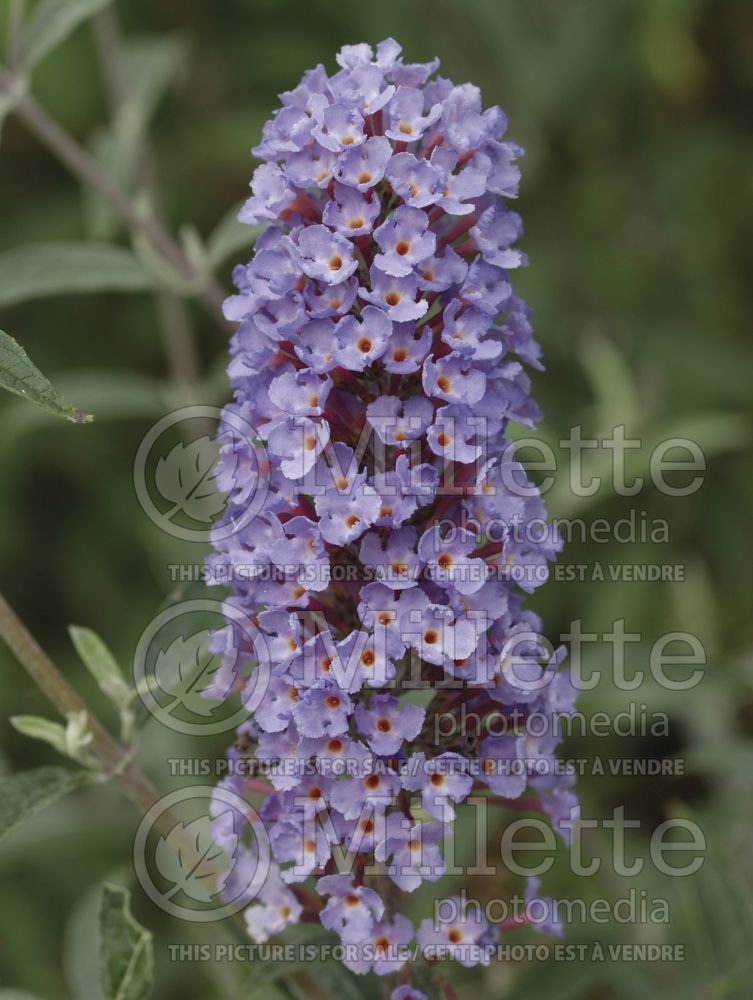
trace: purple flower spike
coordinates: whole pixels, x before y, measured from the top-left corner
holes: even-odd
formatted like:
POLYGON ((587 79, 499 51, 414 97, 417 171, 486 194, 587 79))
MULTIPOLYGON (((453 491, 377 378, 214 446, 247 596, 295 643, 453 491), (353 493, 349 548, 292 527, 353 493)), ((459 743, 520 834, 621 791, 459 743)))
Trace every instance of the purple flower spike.
MULTIPOLYGON (((406 981, 412 963, 449 957, 465 966, 488 964, 498 933, 462 899, 441 899, 435 918, 415 925, 401 912, 401 896, 443 878, 456 820, 480 794, 499 810, 518 800, 539 810, 562 836, 579 809, 571 775, 557 767, 556 717, 574 713, 577 692, 524 600, 545 579, 563 541, 548 521, 540 493, 510 452, 514 424, 531 430, 541 414, 530 396, 529 368, 543 369, 528 306, 512 290, 511 279, 528 260, 518 246, 523 223, 507 202, 518 194, 520 147, 503 139, 508 122, 499 107, 484 109, 478 87, 434 76, 439 62, 406 63, 395 39, 343 46, 333 74, 318 65, 281 96, 281 106, 264 126, 242 222, 263 225, 250 263, 237 265, 223 313, 239 326, 231 340, 228 372, 234 393, 221 430, 217 481, 229 500, 215 528, 208 570, 212 583, 233 585, 225 604, 228 625, 212 633, 211 648, 221 661, 206 694, 222 698, 238 692, 248 709, 228 758, 259 765, 267 784, 238 771, 226 780, 237 794, 266 792, 260 811, 272 853, 269 878, 255 899, 244 900, 248 935, 262 943, 296 923, 317 919, 344 942, 343 962, 356 974, 396 975, 390 1000, 427 1000, 406 981), (501 734, 488 720, 523 715, 501 734), (250 442, 232 428, 237 417, 254 429, 250 442), (543 734, 526 728, 529 717, 552 722, 543 734), (237 613, 257 630, 245 637, 237 613)), ((241 809, 213 813, 213 830, 221 844, 249 843, 241 809)), ((540 930, 560 932, 535 879, 526 894, 542 915, 540 930)), ((416 973, 417 983, 440 978, 432 966, 416 973)), ((228 871, 222 884, 233 885, 240 874, 228 871)), ((244 845, 243 866, 256 861, 244 845)))

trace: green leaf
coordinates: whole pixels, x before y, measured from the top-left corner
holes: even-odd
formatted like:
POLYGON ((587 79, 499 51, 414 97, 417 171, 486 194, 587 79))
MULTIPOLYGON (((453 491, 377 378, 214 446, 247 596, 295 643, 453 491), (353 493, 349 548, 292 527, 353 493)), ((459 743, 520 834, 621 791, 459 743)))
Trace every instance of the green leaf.
POLYGON ((26 737, 46 742, 61 754, 66 754, 66 748, 65 727, 60 724, 41 717, 25 715, 11 717, 10 722, 15 730, 26 737))
POLYGON ((102 1000, 100 957, 98 943, 99 912, 101 903, 102 882, 89 887, 74 905, 66 919, 63 937, 62 961, 65 980, 72 1000, 102 1000))
MULTIPOLYGON (((95 132, 89 144, 89 151, 104 171, 123 190, 131 194, 141 158, 142 147, 150 123, 166 91, 186 62, 188 49, 185 39, 177 34, 129 40, 123 48, 124 99, 118 108, 113 123, 95 132)), ((83 195, 87 232, 99 239, 111 239, 121 228, 121 222, 107 203, 87 187, 83 187, 83 195)))
POLYGON ((90 755, 88 748, 92 740, 87 711, 67 712, 67 723, 66 727, 41 717, 28 715, 11 717, 10 722, 19 733, 28 737, 46 742, 58 752, 88 766, 95 766, 95 761, 90 755))
POLYGON ((2 988, 0 991, 0 1000, 40 1000, 37 996, 31 994, 24 991, 11 988, 2 988))
POLYGON ((82 22, 109 4, 112 0, 42 0, 35 9, 23 33, 22 46, 24 61, 27 67, 31 67, 58 45, 82 22))
POLYGON ((59 394, 31 361, 23 349, 12 337, 0 330, 0 387, 32 401, 50 413, 77 423, 89 423, 94 417, 75 407, 59 394))
POLYGON ((69 630, 72 641, 80 657, 102 691, 118 709, 122 708, 130 702, 133 694, 132 690, 126 682, 119 666, 109 649, 98 635, 90 629, 72 625, 69 630))
POLYGON ((178 34, 147 37, 129 41, 124 50, 124 61, 128 95, 119 113, 125 119, 124 126, 144 132, 155 113, 162 98, 188 57, 188 47, 185 38, 178 34))
POLYGON ((0 307, 51 295, 109 291, 133 292, 150 290, 155 287, 155 279, 137 257, 125 248, 106 243, 61 242, 25 246, 0 254, 0 307))
POLYGON ((150 932, 137 923, 130 911, 130 894, 123 887, 112 885, 103 886, 100 913, 100 940, 102 964, 102 985, 105 1000, 143 1000, 150 994, 153 983, 153 940, 150 932))
POLYGON ((238 222, 237 215, 241 206, 238 205, 222 219, 210 236, 207 242, 207 251, 210 264, 213 271, 220 267, 230 256, 238 254, 241 250, 250 250, 262 229, 261 225, 249 225, 238 222))
POLYGON ((23 771, 0 780, 0 840, 4 839, 16 826, 39 812, 53 802, 85 784, 91 779, 86 772, 56 767, 42 767, 35 769, 23 771))

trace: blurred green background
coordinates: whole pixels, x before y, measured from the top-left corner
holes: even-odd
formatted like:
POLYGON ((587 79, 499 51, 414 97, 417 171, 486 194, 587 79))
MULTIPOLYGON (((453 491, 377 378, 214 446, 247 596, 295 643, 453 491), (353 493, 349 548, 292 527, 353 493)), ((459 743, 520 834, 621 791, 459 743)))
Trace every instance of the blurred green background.
MULTIPOLYGON (((509 115, 511 136, 526 148, 519 204, 531 266, 518 276, 518 289, 530 302, 548 366, 533 382, 546 415, 540 434, 553 444, 575 424, 601 439, 619 424, 646 443, 629 461, 632 473, 645 475, 652 443, 678 435, 698 441, 709 461, 703 489, 691 497, 669 498, 647 486, 636 498, 616 497, 608 484, 588 500, 573 498, 560 480, 548 499, 552 515, 614 521, 633 511, 670 522, 669 543, 569 544, 562 565, 659 563, 686 567, 684 582, 552 581, 532 600, 553 639, 578 617, 587 631, 605 633, 618 618, 644 639, 628 651, 632 664, 645 667, 647 648, 672 629, 693 631, 709 656, 704 680, 693 692, 673 693, 645 684, 632 697, 604 679, 579 705, 586 712, 619 710, 631 698, 670 716, 669 736, 573 740, 564 752, 573 757, 677 758, 686 762, 684 778, 585 776, 578 782, 586 816, 603 817, 617 804, 643 823, 633 849, 668 815, 692 816, 706 832, 710 852, 698 877, 662 881, 652 870, 626 883, 609 875, 579 883, 562 863, 545 881, 544 891, 562 897, 622 896, 632 886, 671 900, 670 925, 573 925, 570 942, 675 941, 687 945, 684 963, 501 963, 483 971, 447 970, 460 997, 561 999, 753 996, 753 922, 748 908, 753 876, 753 642, 751 615, 753 528, 751 281, 753 180, 753 6, 746 0, 390 0, 358 5, 272 0, 131 0, 114 5, 137 95, 136 128, 147 123, 159 203, 172 233, 189 224, 205 239, 245 195, 253 164, 249 152, 281 92, 319 61, 331 68, 340 44, 395 36, 411 62, 440 56, 444 75, 481 85, 486 104, 499 103, 509 115)), ((132 487, 132 464, 140 440, 155 420, 185 400, 223 402, 226 335, 195 302, 187 300, 187 326, 165 334, 165 303, 149 292, 26 296, 8 304, 0 281, 0 327, 17 338, 57 387, 98 419, 86 428, 57 422, 12 396, 0 398, 0 587, 45 647, 108 722, 108 709, 71 650, 66 625, 89 625, 105 638, 127 668, 141 630, 174 592, 167 564, 202 561, 204 550, 161 533, 143 514, 132 487), (192 340, 199 379, 187 387, 169 349, 192 340)), ((0 982, 46 998, 96 999, 93 891, 103 878, 127 874, 137 814, 111 787, 81 792, 37 817, 0 849, 0 982)), ((98 238, 129 245, 129 235, 12 116, 0 141, 0 254, 29 243, 98 238)), ((111 130, 105 77, 112 69, 110 44, 85 23, 34 69, 33 92, 38 101, 128 186, 130 175, 111 130)), ((179 924, 152 908, 136 888, 133 908, 156 935, 157 997, 245 998, 249 970, 242 965, 170 963, 166 943, 223 940, 223 930, 179 924)), ((144 730, 140 760, 161 790, 176 787, 165 760, 182 754, 220 755, 224 740, 199 745, 152 724, 144 730)), ((1 714, 53 714, 4 647, 0 649, 1 714)), ((54 753, 1 727, 0 769, 8 772, 51 761, 54 753)), ((245 255, 230 229, 229 255, 216 250, 217 277, 227 289, 231 263, 245 255)), ((609 667, 609 646, 598 643, 588 653, 590 664, 609 667)), ((352 996, 379 996, 370 982, 359 982, 352 996)), ((0 32, 5 32, 9 0, 0 0, 0 32)), ((270 984, 259 996, 289 996, 270 984)), ((483 885, 485 897, 510 887, 483 885)), ((535 940, 523 930, 509 940, 535 940)), ((588 851, 604 850, 597 836, 588 851)))

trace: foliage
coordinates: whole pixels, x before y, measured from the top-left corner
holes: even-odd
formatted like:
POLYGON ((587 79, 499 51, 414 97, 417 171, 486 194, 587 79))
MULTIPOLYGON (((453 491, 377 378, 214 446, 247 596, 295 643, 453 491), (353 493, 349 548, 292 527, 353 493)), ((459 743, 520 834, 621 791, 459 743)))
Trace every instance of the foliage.
MULTIPOLYGON (((564 553, 566 567, 641 563, 683 566, 684 583, 554 579, 535 599, 554 636, 580 617, 585 631, 604 633, 620 617, 644 639, 630 651, 629 667, 643 667, 652 639, 673 628, 693 628, 709 654, 704 682, 680 695, 646 685, 640 699, 671 717, 667 738, 572 738, 567 755, 682 758, 685 777, 584 777, 578 784, 591 817, 620 804, 650 827, 678 810, 696 816, 715 852, 701 876, 668 887, 654 874, 639 884, 652 896, 667 895, 674 907, 670 926, 607 928, 591 923, 572 929, 573 942, 635 941, 644 932, 688 947, 687 963, 501 963, 480 972, 451 971, 458 996, 605 998, 750 996, 751 781, 753 698, 750 532, 753 474, 743 455, 751 436, 748 240, 753 144, 745 129, 753 84, 745 48, 751 14, 742 0, 568 0, 383 3, 356 7, 276 1, 185 5, 153 0, 114 5, 122 23, 127 100, 113 95, 112 60, 99 60, 90 15, 106 5, 100 0, 29 1, 20 40, 9 39, 11 0, 0 0, 0 42, 26 59, 29 91, 80 143, 141 212, 164 219, 193 274, 189 281, 164 264, 100 196, 77 184, 12 113, 25 88, 17 85, 0 98, 0 218, 0 367, 3 385, 70 419, 90 411, 97 419, 90 427, 71 426, 4 392, 1 400, 0 585, 47 649, 108 722, 131 730, 128 665, 143 627, 176 589, 165 567, 202 561, 203 549, 163 534, 144 517, 132 490, 132 458, 153 421, 187 399, 184 374, 171 366, 164 297, 184 308, 200 374, 188 396, 213 404, 225 398, 226 331, 199 301, 212 279, 228 287, 228 265, 254 238, 227 213, 247 192, 251 147, 279 92, 344 42, 395 35, 416 61, 439 54, 448 77, 476 80, 510 115, 512 134, 526 147, 521 204, 532 267, 521 276, 550 369, 535 388, 548 416, 540 436, 554 446, 572 424, 603 437, 618 423, 645 443, 630 459, 631 475, 646 475, 652 444, 677 433, 699 440, 709 459, 705 486, 691 498, 672 499, 648 487, 631 500, 605 486, 583 499, 556 485, 547 499, 553 515, 617 521, 633 510, 648 523, 664 517, 671 527, 668 543, 573 540, 564 553), (80 662, 65 633, 70 620, 91 622, 114 651, 77 632, 80 662)), ((109 785, 93 784, 86 771, 45 766, 53 751, 5 726, 0 752, 0 832, 9 834, 0 855, 5 925, 0 962, 0 999, 97 995, 81 964, 97 965, 99 883, 130 855, 137 816, 109 785), (67 953, 59 963, 62 926, 67 953)), ((192 926, 173 921, 135 895, 138 920, 153 931, 159 997, 291 996, 293 988, 267 967, 167 961, 167 943, 194 944, 192 926)), ((110 890, 102 910, 107 997, 144 997, 151 972, 151 939, 132 919, 124 890, 110 890)), ((140 759, 165 789, 173 786, 166 760, 223 751, 148 725, 141 734, 140 759)), ((0 651, 0 709, 5 717, 47 712, 3 647, 0 651)), ((581 701, 585 713, 622 710, 627 694, 604 682, 581 701)), ((321 974, 323 996, 367 995, 369 987, 328 969, 321 974)), ((584 888, 560 865, 548 891, 571 898, 584 888)), ((587 890, 595 896, 618 896, 628 889, 602 876, 587 890)), ((589 472, 602 475, 612 458, 606 450, 589 472)))

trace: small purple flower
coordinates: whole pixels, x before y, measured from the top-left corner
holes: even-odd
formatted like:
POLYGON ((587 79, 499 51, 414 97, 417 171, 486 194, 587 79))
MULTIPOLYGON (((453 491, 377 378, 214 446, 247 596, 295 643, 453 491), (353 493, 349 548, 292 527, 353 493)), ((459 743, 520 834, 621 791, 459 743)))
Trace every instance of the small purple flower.
POLYGON ((285 927, 298 922, 302 912, 302 906, 291 890, 286 887, 279 877, 279 873, 270 871, 267 880, 258 897, 259 903, 252 905, 243 912, 249 934, 257 944, 264 943, 271 937, 281 932, 285 927))
POLYGON ((443 824, 435 821, 425 823, 418 821, 410 822, 401 813, 393 813, 388 818, 386 839, 377 845, 375 853, 377 860, 387 863, 387 873, 392 881, 406 892, 413 892, 424 881, 436 882, 447 870, 438 845, 443 833, 443 824))
MULTIPOLYGON (((323 317, 333 317, 342 315, 349 311, 352 306, 357 294, 358 284, 356 278, 351 277, 348 281, 337 285, 328 285, 313 281, 307 283, 304 289, 303 300, 309 317, 316 320, 323 317)), ((299 322, 296 328, 300 336, 303 340, 305 332, 311 324, 302 326, 299 322)))
POLYGON ((549 897, 540 897, 539 892, 541 881, 538 877, 529 877, 526 881, 525 899, 527 911, 531 914, 530 926, 537 932, 561 939, 564 935, 564 929, 556 911, 554 900, 549 897))
POLYGON ((443 900, 439 903, 437 911, 440 916, 436 921, 429 919, 422 921, 417 932, 417 938, 426 959, 450 957, 467 967, 489 963, 489 952, 484 946, 489 927, 479 904, 474 902, 464 903, 459 897, 449 900, 443 900), (443 910, 450 910, 448 918, 442 919, 443 910))
POLYGON ((427 995, 408 985, 404 985, 399 987, 392 992, 390 996, 390 1000, 428 1000, 427 995))
POLYGON ((323 222, 328 226, 344 236, 352 238, 370 233, 380 210, 380 203, 375 199, 370 200, 364 197, 351 187, 335 183, 334 200, 328 201, 323 212, 323 222))
POLYGON ((383 252, 375 257, 375 265, 383 271, 392 276, 405 276, 411 273, 415 266, 426 260, 436 251, 436 235, 428 229, 428 216, 420 209, 405 205, 398 208, 374 233, 374 240, 383 252))
POLYGON ((256 168, 251 184, 253 195, 246 202, 239 213, 239 221, 249 224, 254 224, 267 220, 275 220, 280 214, 294 199, 295 193, 289 184, 284 172, 275 164, 265 163, 256 168))
POLYGON ((326 188, 331 180, 338 165, 338 158, 335 153, 317 144, 305 148, 292 154, 288 159, 285 165, 285 174, 289 182, 299 188, 313 187, 326 188))
POLYGON ((304 272, 309 276, 330 285, 337 285, 349 278, 357 268, 358 263, 353 254, 353 247, 347 238, 338 233, 331 232, 325 225, 314 225, 301 230, 297 239, 297 248, 301 259, 304 272))
POLYGON ((422 659, 431 664, 444 665, 451 661, 466 659, 472 653, 476 643, 476 632, 472 622, 463 619, 457 620, 451 608, 446 605, 433 604, 429 603, 422 608, 410 610, 400 624, 404 641, 416 651, 422 659))
POLYGON ((376 266, 372 266, 370 274, 371 282, 371 290, 362 288, 358 291, 362 298, 386 311, 388 316, 397 323, 418 319, 428 310, 428 301, 421 299, 417 300, 418 284, 416 276, 412 274, 402 277, 394 277, 385 273, 376 266))
POLYGON ((416 551, 417 535, 415 528, 407 526, 392 532, 384 545, 380 536, 375 532, 369 532, 361 542, 359 557, 362 564, 374 570, 376 580, 394 590, 401 590, 415 586, 424 561, 416 551))
POLYGON ((368 527, 377 519, 381 505, 381 497, 370 485, 364 485, 346 495, 328 494, 315 498, 316 509, 320 519, 320 531, 324 540, 334 545, 345 545, 359 538, 368 527))
POLYGON ((440 196, 439 192, 442 182, 441 174, 424 159, 418 159, 412 153, 404 152, 393 156, 386 169, 385 176, 395 191, 407 205, 418 208, 424 208, 435 203, 440 196))
POLYGON ((435 421, 427 431, 427 441, 432 452, 448 461, 466 464, 474 463, 480 456, 482 452, 480 444, 470 443, 477 438, 482 441, 482 418, 475 417, 470 407, 450 405, 441 407, 436 412, 435 421))
POLYGON ((515 799, 522 795, 526 787, 527 781, 525 763, 522 756, 523 750, 520 739, 511 735, 488 736, 481 743, 479 749, 479 771, 478 776, 493 792, 506 798, 515 799))
POLYGON ((475 535, 463 528, 458 528, 449 539, 443 539, 441 527, 437 525, 423 533, 419 546, 419 554, 426 565, 430 577, 436 581, 453 588, 462 594, 472 594, 483 586, 487 577, 487 567, 483 559, 471 557, 470 553, 477 547, 475 535))
POLYGON ((477 222, 470 232, 485 260, 499 268, 516 268, 526 263, 526 256, 519 250, 512 246, 522 235, 522 221, 517 213, 503 209, 500 205, 495 204, 482 213, 477 222))
POLYGON ((414 935, 414 928, 409 919, 401 914, 396 914, 392 921, 385 918, 374 924, 367 940, 358 943, 359 956, 355 958, 345 960, 344 964, 357 974, 364 974, 373 969, 376 974, 381 976, 396 972, 404 966, 409 957, 409 951, 406 947, 414 935))
POLYGON ((387 347, 392 329, 392 322, 382 310, 372 306, 367 306, 363 309, 360 322, 352 315, 344 316, 337 324, 334 330, 334 357, 339 365, 353 371, 362 371, 383 355, 387 347))
POLYGON ((362 192, 368 191, 381 181, 384 176, 385 169, 392 155, 392 148, 387 139, 381 136, 369 137, 364 144, 348 150, 339 157, 338 172, 338 180, 344 185, 356 188, 362 192))
POLYGON ((506 277, 506 272, 477 258, 470 266, 468 272, 459 292, 461 299, 477 308, 491 317, 495 317, 511 295, 511 287, 506 277))
POLYGON ((460 403, 471 405, 480 402, 486 388, 486 378, 484 373, 472 367, 469 361, 460 354, 454 352, 434 362, 428 357, 423 366, 423 386, 428 395, 439 398, 451 403, 460 403))
POLYGON ((417 753, 411 760, 402 777, 403 787, 409 791, 420 791, 424 809, 437 819, 447 822, 455 818, 455 813, 451 802, 459 802, 466 798, 472 787, 473 779, 467 772, 467 760, 459 754, 448 752, 428 760, 423 753, 417 753))
POLYGON ((383 810, 393 804, 400 789, 400 781, 395 774, 375 770, 361 778, 350 778, 336 783, 332 789, 331 803, 346 819, 353 820, 360 818, 367 806, 379 807, 383 810))
POLYGON ((432 126, 438 120, 442 113, 442 108, 440 104, 435 104, 426 115, 423 114, 424 106, 424 94, 414 87, 400 86, 389 106, 390 116, 390 127, 384 132, 388 137, 398 142, 414 142, 421 138, 426 130, 432 126))
POLYGON ((458 172, 454 172, 458 161, 458 154, 445 147, 437 147, 432 154, 430 162, 440 178, 441 195, 437 202, 450 216, 459 216, 471 214, 474 210, 474 200, 482 196, 486 189, 486 174, 471 162, 458 172))
POLYGON ((317 123, 312 130, 312 135, 320 145, 335 153, 339 153, 346 149, 359 146, 367 140, 363 128, 363 117, 358 111, 343 104, 333 104, 316 114, 317 123))
POLYGON ((370 933, 375 922, 381 919, 384 912, 384 904, 375 891, 364 886, 355 885, 351 874, 346 873, 335 875, 328 875, 318 880, 317 892, 330 897, 321 914, 321 922, 325 928, 336 931, 344 943, 360 941, 370 933))
POLYGON ((365 736, 372 750, 380 756, 388 756, 397 753, 405 740, 411 741, 416 738, 422 727, 425 716, 425 710, 417 705, 408 704, 400 708, 397 698, 385 694, 373 696, 367 705, 357 704, 355 712, 355 719, 360 732, 365 736))
POLYGON ((344 692, 332 685, 311 688, 303 693, 297 700, 292 714, 301 735, 311 737, 332 736, 339 735, 347 732, 349 719, 353 706, 350 697, 344 692))
POLYGON ((425 324, 420 330, 416 330, 415 325, 410 322, 403 322, 394 324, 393 333, 387 351, 383 357, 383 362, 387 371, 396 375, 410 374, 420 369, 431 347, 431 329, 425 324))
POLYGON ((366 419, 384 443, 393 447, 403 448, 410 442, 424 434, 431 421, 433 410, 431 402, 420 397, 416 397, 403 401, 394 396, 381 396, 369 404, 366 410, 366 419))
POLYGON ((295 417, 291 416, 275 425, 270 432, 267 441, 267 448, 270 454, 279 460, 280 469, 288 479, 302 479, 313 466, 318 456, 329 441, 329 426, 326 421, 316 422, 307 417, 295 417))
POLYGON ((300 416, 321 416, 332 384, 330 379, 321 377, 312 371, 302 370, 297 372, 289 369, 276 377, 270 384, 268 392, 270 400, 283 412, 300 416))
POLYGON ((316 319, 306 324, 301 331, 295 350, 296 354, 305 365, 318 374, 326 374, 338 365, 334 355, 334 323, 328 319, 316 319))
POLYGON ((489 317, 478 309, 472 308, 462 309, 461 301, 454 299, 446 306, 443 316, 442 340, 452 348, 454 352, 477 361, 488 361, 499 358, 505 348, 500 336, 501 331, 492 325, 489 317))
POLYGON ((437 291, 445 291, 454 285, 461 283, 464 279, 468 270, 468 265, 449 245, 443 252, 424 260, 418 270, 419 287, 424 290, 437 291))

